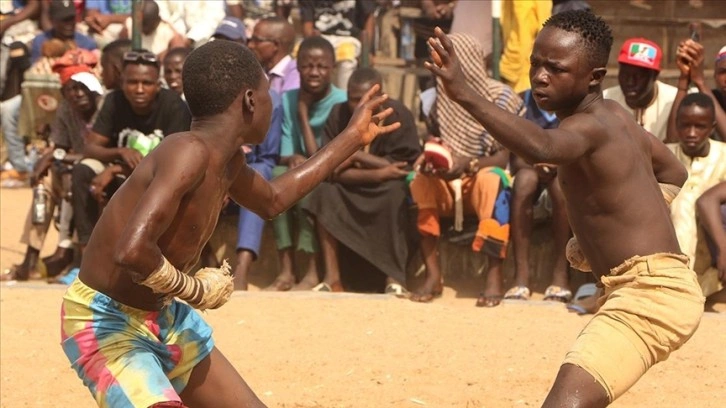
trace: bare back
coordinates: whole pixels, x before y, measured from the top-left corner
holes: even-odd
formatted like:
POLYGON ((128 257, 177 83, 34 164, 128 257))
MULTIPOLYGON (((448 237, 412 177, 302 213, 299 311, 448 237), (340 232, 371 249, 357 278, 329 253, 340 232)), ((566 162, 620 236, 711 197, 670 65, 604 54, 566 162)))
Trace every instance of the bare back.
POLYGON ((559 172, 561 186, 566 198, 570 223, 584 253, 598 278, 631 257, 663 252, 679 253, 680 250, 668 210, 661 193, 653 169, 650 137, 616 102, 605 100, 595 105, 588 113, 579 113, 565 119, 561 124, 560 129, 576 128, 578 132, 585 130, 589 136, 601 140, 592 151, 572 163, 561 166, 559 172))
MULTIPOLYGON (((84 254, 79 277, 87 285, 127 305, 148 310, 155 310, 161 308, 161 297, 146 287, 135 283, 131 274, 115 262, 115 256, 127 243, 123 242, 124 230, 129 227, 129 223, 143 215, 136 212, 142 211, 137 204, 153 194, 172 197, 176 194, 175 184, 182 176, 174 177, 173 173, 186 154, 193 154, 196 162, 201 163, 203 168, 189 171, 199 173, 191 184, 169 211, 176 211, 171 222, 161 234, 157 242, 162 254, 174 265, 182 271, 187 271, 197 263, 203 246, 208 240, 213 232, 230 185, 245 164, 244 156, 238 152, 229 160, 216 155, 203 138, 193 132, 185 132, 170 136, 135 168, 132 174, 108 203, 95 227, 84 254), (164 180, 160 185, 159 178, 164 180)), ((163 199, 151 205, 164 205, 163 199)))

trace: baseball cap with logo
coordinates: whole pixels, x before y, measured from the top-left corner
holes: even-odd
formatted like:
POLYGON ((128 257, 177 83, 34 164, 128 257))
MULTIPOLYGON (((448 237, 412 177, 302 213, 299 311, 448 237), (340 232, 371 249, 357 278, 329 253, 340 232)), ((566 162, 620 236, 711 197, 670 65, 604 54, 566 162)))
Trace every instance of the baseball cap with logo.
POLYGON ((221 36, 233 41, 239 41, 246 42, 246 36, 245 27, 244 23, 240 20, 234 17, 225 17, 220 23, 215 32, 213 37, 221 36))
POLYGON ((73 1, 69 0, 51 0, 50 4, 49 13, 50 19, 56 21, 61 20, 65 20, 76 16, 76 10, 73 1))
POLYGON ((661 68, 662 52, 660 47, 655 43, 649 40, 642 38, 632 38, 625 41, 620 51, 618 62, 654 70, 659 72, 661 68))
POLYGON ((726 46, 723 46, 718 53, 716 57, 716 63, 717 63, 723 60, 726 60, 726 46))

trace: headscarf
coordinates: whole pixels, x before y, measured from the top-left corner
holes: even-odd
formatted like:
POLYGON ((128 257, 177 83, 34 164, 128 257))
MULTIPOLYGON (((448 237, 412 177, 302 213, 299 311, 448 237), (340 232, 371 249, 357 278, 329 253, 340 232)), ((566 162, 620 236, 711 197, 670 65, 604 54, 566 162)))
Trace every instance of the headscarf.
POLYGON ((61 86, 64 86, 71 78, 75 74, 83 72, 92 72, 92 68, 96 66, 98 62, 97 56, 92 52, 82 49, 75 49, 66 52, 63 56, 57 59, 54 63, 52 67, 53 72, 57 72, 60 77, 61 86))
MULTIPOLYGON (((492 137, 486 129, 458 104, 450 99, 445 93, 441 79, 437 77, 437 98, 432 113, 432 120, 438 124, 440 137, 444 143, 448 145, 454 154, 461 156, 476 157, 492 155, 503 147, 492 137)), ((523 116, 526 110, 522 100, 510 87, 487 76, 484 51, 475 38, 467 34, 456 33, 449 35, 461 64, 466 81, 478 94, 509 112, 523 116)))

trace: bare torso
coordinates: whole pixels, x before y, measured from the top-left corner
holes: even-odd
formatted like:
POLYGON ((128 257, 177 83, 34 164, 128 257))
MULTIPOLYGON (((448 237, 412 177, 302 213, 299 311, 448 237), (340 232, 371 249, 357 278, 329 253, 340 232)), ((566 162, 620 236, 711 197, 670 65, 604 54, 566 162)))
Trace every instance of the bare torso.
POLYGON ((200 182, 183 197, 172 222, 157 242, 163 255, 180 270, 186 272, 197 263, 203 246, 208 241, 216 226, 219 214, 230 185, 245 164, 244 156, 239 152, 229 160, 214 155, 202 138, 188 132, 170 136, 155 150, 143 160, 109 202, 96 225, 84 253, 79 278, 88 286, 126 305, 146 310, 158 310, 162 305, 162 297, 146 287, 133 282, 131 273, 115 263, 114 258, 119 246, 122 232, 132 216, 137 202, 146 192, 154 177, 155 169, 166 161, 177 160, 175 153, 186 144, 183 138, 196 138, 194 145, 199 149, 199 155, 207 155, 207 168, 200 182))
POLYGON ((567 202, 570 223, 584 253, 598 279, 629 258, 663 252, 680 253, 680 249, 670 217, 668 208, 665 203, 653 171, 649 137, 616 102, 605 100, 586 114, 576 114, 564 120, 561 127, 567 127, 567 121, 590 121, 588 128, 593 131, 592 137, 602 138, 603 142, 591 153, 570 164, 560 166, 559 173, 561 186, 567 202))

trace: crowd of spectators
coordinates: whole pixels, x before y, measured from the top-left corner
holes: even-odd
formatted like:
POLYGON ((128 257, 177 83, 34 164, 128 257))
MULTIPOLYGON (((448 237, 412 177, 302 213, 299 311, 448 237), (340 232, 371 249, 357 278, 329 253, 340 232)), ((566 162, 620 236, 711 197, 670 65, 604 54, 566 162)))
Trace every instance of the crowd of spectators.
MULTIPOLYGON (((16 0, 2 2, 0 72, 2 131, 7 154, 1 177, 3 188, 43 186, 48 202, 42 222, 37 222, 31 205, 20 241, 27 246, 24 261, 4 273, 1 280, 45 278, 57 283, 77 265, 104 206, 142 159, 169 135, 190 129, 191 118, 184 96, 183 64, 194 48, 208 41, 235 41, 251 49, 268 76, 273 106, 271 127, 263 144, 241 146, 248 164, 267 179, 278 177, 306 160, 344 128, 363 93, 373 85, 386 83, 376 67, 376 59, 407 52, 404 24, 389 17, 397 15, 399 6, 419 6, 423 15, 414 21, 415 57, 426 58, 425 34, 437 25, 449 30, 468 82, 484 98, 547 129, 558 127, 557 116, 538 108, 529 89, 529 53, 538 30, 549 16, 571 8, 589 8, 586 1, 502 1, 501 80, 492 77, 492 30, 489 24, 489 1, 439 0, 296 0, 142 1, 141 47, 132 48, 132 5, 130 0, 16 0), (19 118, 30 105, 21 92, 24 72, 44 76, 58 82, 62 95, 39 152, 37 140, 29 144, 20 132, 19 118), (55 253, 41 260, 39 256, 51 223, 60 231, 55 253)), ((387 120, 400 122, 402 127, 355 154, 294 208, 272 220, 279 268, 268 290, 346 291, 345 273, 375 276, 382 284, 376 289, 427 303, 442 293, 444 274, 439 258, 442 235, 450 230, 486 260, 485 282, 476 305, 494 307, 504 299, 528 300, 531 296, 529 256, 534 219, 551 218, 554 263, 551 281, 544 294, 544 300, 567 303, 573 299, 565 248, 571 235, 556 165, 529 163, 505 150, 476 120, 443 93, 440 82, 422 80, 419 119, 402 102, 391 99, 384 104, 395 112, 387 120), (442 146, 452 155, 449 167, 433 168, 424 148, 426 141, 442 146), (408 266, 419 253, 426 272, 422 283, 409 288, 408 266), (510 255, 514 262, 513 286, 504 288, 503 262, 510 255)), ((681 40, 677 52, 678 81, 675 87, 658 79, 664 62, 661 46, 650 38, 631 38, 618 45, 618 85, 603 90, 604 97, 618 101, 646 131, 666 144, 689 171, 689 179, 671 205, 672 218, 683 253, 687 255, 706 296, 720 292, 726 280, 726 48, 708 56, 696 37, 681 40), (705 71, 713 65, 715 89, 708 88, 705 71)), ((261 254, 265 220, 231 202, 224 211, 238 214, 234 289, 247 290, 249 276, 261 254)), ((220 264, 212 247, 203 250, 205 264, 220 264)))

